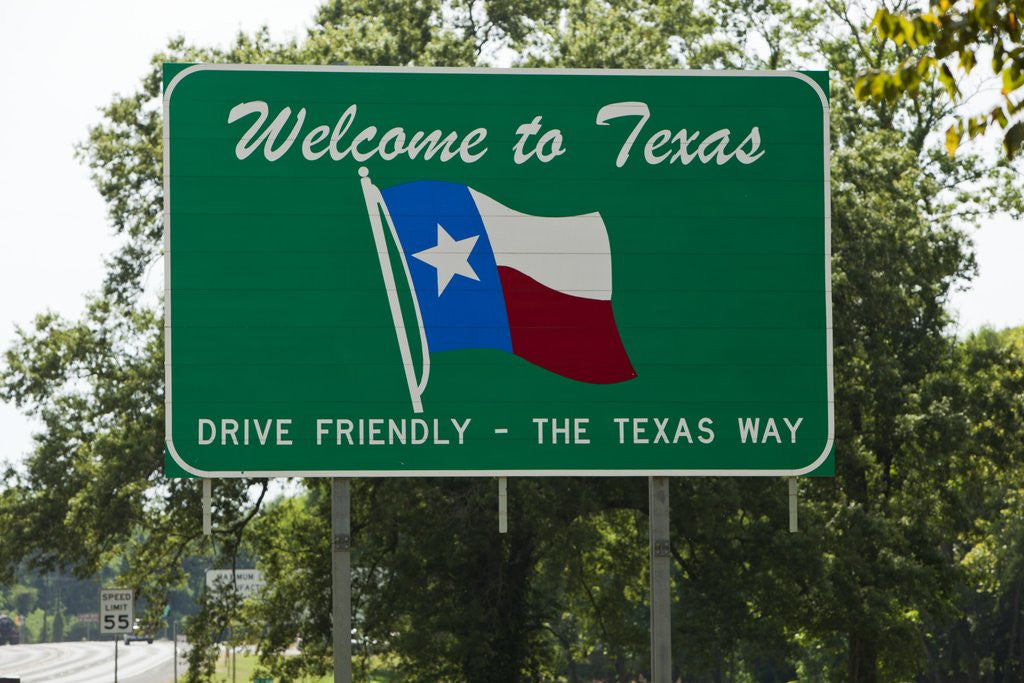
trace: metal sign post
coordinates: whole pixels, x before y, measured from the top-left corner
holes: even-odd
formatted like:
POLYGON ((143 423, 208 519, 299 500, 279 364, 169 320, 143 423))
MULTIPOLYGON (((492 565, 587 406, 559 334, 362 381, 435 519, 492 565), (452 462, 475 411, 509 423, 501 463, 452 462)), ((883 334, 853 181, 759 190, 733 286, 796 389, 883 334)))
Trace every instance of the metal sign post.
POLYGON ((202 478, 202 527, 204 536, 211 536, 212 532, 212 515, 211 511, 212 505, 212 481, 208 478, 202 478))
POLYGON ((506 534, 508 530, 507 497, 507 477, 498 477, 498 519, 499 533, 506 534))
POLYGON ((115 588, 113 589, 100 589, 100 608, 99 612, 100 626, 100 634, 112 634, 115 638, 114 681, 116 683, 118 675, 118 637, 122 634, 132 633, 134 618, 134 590, 126 588, 115 588))
POLYGON ((798 530, 798 477, 790 477, 788 480, 789 518, 789 529, 790 533, 796 533, 798 530))
POLYGON ((346 478, 333 478, 331 487, 332 547, 332 623, 334 678, 335 683, 352 683, 351 622, 351 559, 350 480, 346 478))
POLYGON ((671 621, 669 511, 669 489, 667 477, 649 477, 649 508, 651 555, 651 605, 650 609, 651 627, 651 655, 652 683, 671 683, 671 621))

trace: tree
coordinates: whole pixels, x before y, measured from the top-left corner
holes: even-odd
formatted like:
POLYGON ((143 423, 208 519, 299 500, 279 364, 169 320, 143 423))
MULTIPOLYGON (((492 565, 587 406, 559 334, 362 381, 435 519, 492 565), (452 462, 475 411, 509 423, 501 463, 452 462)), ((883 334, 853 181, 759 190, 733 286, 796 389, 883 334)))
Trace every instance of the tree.
POLYGON ((16 612, 20 615, 26 615, 34 609, 38 599, 38 591, 28 586, 20 585, 16 585, 11 592, 10 602, 16 612))
MULTIPOLYGON (((959 527, 938 494, 949 486, 951 442, 930 439, 931 450, 923 448, 921 391, 931 372, 948 366, 955 341, 947 336, 946 299, 953 286, 973 273, 973 262, 962 226, 978 214, 956 200, 957 177, 984 180, 988 173, 975 161, 963 156, 951 165, 930 145, 929 130, 948 111, 948 103, 931 98, 859 103, 851 96, 856 75, 865 68, 886 68, 901 59, 899 51, 880 41, 864 40, 862 20, 843 3, 829 2, 830 13, 839 24, 822 46, 838 77, 834 83, 832 180, 833 224, 833 304, 835 349, 837 477, 809 486, 809 514, 828 530, 818 546, 825 556, 819 577, 809 587, 803 634, 820 648, 817 661, 809 658, 802 665, 824 677, 844 676, 852 681, 898 680, 916 676, 927 658, 921 647, 929 624, 945 624, 954 611, 959 576, 938 551, 944 536, 959 527)), ((957 421, 936 419, 932 427, 951 434, 957 421)))
POLYGON ((948 537, 942 548, 961 580, 955 618, 928 641, 930 674, 936 679, 1017 680, 1024 669, 1024 652, 1021 648, 1021 531, 1020 488, 1022 480, 1021 455, 1024 451, 1024 354, 1021 328, 999 332, 983 329, 957 345, 951 365, 931 375, 921 396, 926 416, 922 425, 930 440, 951 440, 958 445, 950 455, 950 486, 943 502, 949 516, 957 520, 958 535, 948 537), (955 430, 936 432, 938 424, 955 424, 955 430))
POLYGON ((51 642, 63 642, 65 635, 64 612, 63 607, 58 600, 55 609, 52 628, 51 642))
POLYGON ((904 48, 905 59, 896 69, 869 69, 857 83, 858 97, 892 101, 905 93, 918 94, 922 83, 937 78, 951 99, 958 100, 962 95, 960 84, 954 73, 970 74, 978 64, 980 54, 991 50, 990 64, 992 73, 1000 77, 1002 102, 986 113, 960 118, 946 130, 946 146, 952 156, 965 135, 974 138, 984 133, 991 124, 1003 129, 1003 146, 1008 157, 1013 157, 1024 145, 1024 123, 1021 119, 1021 94, 1024 87, 1024 49, 1020 44, 1024 3, 1019 0, 978 0, 959 2, 951 0, 930 0, 928 11, 910 12, 911 3, 899 2, 891 9, 884 7, 879 8, 871 25, 879 37, 904 48))

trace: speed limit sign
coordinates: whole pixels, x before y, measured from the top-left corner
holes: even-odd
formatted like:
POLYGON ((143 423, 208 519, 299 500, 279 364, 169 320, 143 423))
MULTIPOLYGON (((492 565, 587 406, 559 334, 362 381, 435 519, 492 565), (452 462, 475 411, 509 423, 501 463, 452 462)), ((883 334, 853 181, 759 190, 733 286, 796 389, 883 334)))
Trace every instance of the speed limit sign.
POLYGON ((134 620, 133 611, 133 590, 124 588, 100 589, 100 634, 117 634, 132 633, 134 620))

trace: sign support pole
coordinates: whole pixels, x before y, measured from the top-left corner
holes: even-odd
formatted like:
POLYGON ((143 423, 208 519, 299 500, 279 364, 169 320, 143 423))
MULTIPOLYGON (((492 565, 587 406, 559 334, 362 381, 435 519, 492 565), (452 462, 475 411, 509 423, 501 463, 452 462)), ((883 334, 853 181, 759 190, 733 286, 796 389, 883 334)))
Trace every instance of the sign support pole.
POLYGON ((332 478, 331 487, 332 557, 332 621, 334 683, 352 683, 351 622, 351 554, 350 480, 346 478, 332 478))
POLYGON ((798 531, 798 477, 788 477, 788 484, 789 512, 789 533, 795 533, 798 531))
POLYGON ((212 535, 212 517, 211 513, 212 501, 212 480, 205 477, 202 481, 202 498, 203 516, 202 520, 204 537, 212 535))
POLYGON ((508 530, 507 507, 507 477, 498 477, 498 525, 500 534, 506 534, 508 530))
POLYGON ((114 683, 118 683, 118 642, 121 636, 115 634, 114 638, 115 644, 114 672, 114 683))
POLYGON ((649 507, 651 558, 651 605, 650 610, 651 632, 651 663, 652 683, 671 683, 671 673, 670 556, 669 531, 669 489, 668 478, 663 476, 654 476, 649 478, 649 507))

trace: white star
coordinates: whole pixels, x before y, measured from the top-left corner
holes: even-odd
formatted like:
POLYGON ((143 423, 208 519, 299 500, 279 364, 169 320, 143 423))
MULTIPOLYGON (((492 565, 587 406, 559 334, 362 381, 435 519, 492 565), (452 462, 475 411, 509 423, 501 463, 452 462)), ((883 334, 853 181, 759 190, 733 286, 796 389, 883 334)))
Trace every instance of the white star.
POLYGON ((440 224, 437 224, 437 245, 428 249, 413 254, 414 257, 432 266, 437 270, 438 286, 438 298, 455 275, 459 275, 479 281, 479 278, 468 261, 470 255, 480 235, 471 236, 460 240, 454 240, 440 224))

